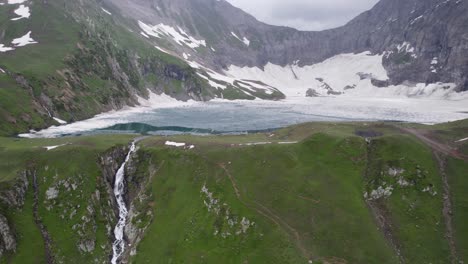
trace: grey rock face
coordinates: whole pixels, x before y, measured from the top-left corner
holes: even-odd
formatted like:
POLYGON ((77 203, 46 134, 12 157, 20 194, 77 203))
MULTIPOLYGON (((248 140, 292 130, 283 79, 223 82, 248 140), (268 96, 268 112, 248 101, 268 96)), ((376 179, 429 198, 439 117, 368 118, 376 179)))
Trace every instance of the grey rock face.
POLYGON ((263 67, 268 62, 285 66, 299 60, 299 65, 309 65, 320 62, 337 54, 369 51, 380 54, 385 53, 384 65, 390 77, 390 84, 399 84, 406 81, 430 83, 439 82, 455 82, 461 90, 468 90, 468 55, 468 1, 461 0, 382 0, 370 10, 358 16, 343 27, 317 32, 299 31, 291 28, 266 25, 241 10, 230 5, 227 1, 205 0, 103 0, 109 4, 113 4, 125 16, 133 20, 140 20, 151 25, 162 23, 175 27, 179 27, 195 38, 207 40, 207 48, 202 52, 193 52, 192 49, 175 44, 171 48, 181 52, 191 52, 194 58, 215 69, 225 68, 230 65, 263 67), (234 37, 232 33, 242 38, 247 38, 250 42, 249 46, 234 37), (430 64, 435 57, 438 61, 437 65, 430 64), (403 43, 408 45, 402 50, 403 43))
POLYGON ((25 198, 26 192, 28 188, 29 180, 28 182, 27 172, 24 171, 19 173, 18 177, 12 187, 0 192, 0 202, 1 202, 5 205, 10 208, 19 208, 23 206, 25 198))
POLYGON ((306 97, 317 97, 321 95, 314 89, 310 88, 311 89, 308 89, 306 93, 306 97))
POLYGON ((59 190, 58 190, 54 187, 50 187, 46 192, 46 196, 47 200, 57 199, 55 198, 57 198, 59 194, 59 190))
MULTIPOLYGON (((24 205, 25 198, 29 183, 28 178, 28 174, 27 170, 19 173, 18 177, 12 185, 11 187, 5 189, 0 192, 0 202, 9 210, 20 208, 24 205)), ((17 245, 16 241, 15 234, 12 228, 9 224, 8 219, 0 212, 0 258, 4 253, 6 251, 15 251, 17 245)))
POLYGON ((15 251, 16 249, 16 240, 7 220, 4 216, 0 214, 0 256, 2 256, 3 252, 6 251, 15 251))
POLYGON ((93 252, 95 248, 95 241, 93 240, 82 240, 84 241, 80 241, 79 246, 79 250, 82 252, 86 253, 93 252))
POLYGON ((127 148, 119 147, 115 147, 109 151, 104 155, 100 159, 100 166, 102 170, 102 175, 105 181, 105 185, 108 197, 110 197, 109 204, 110 202, 110 207, 114 209, 114 215, 118 216, 117 206, 114 194, 113 193, 113 188, 115 181, 115 175, 119 168, 121 164, 124 160, 128 150, 127 148))

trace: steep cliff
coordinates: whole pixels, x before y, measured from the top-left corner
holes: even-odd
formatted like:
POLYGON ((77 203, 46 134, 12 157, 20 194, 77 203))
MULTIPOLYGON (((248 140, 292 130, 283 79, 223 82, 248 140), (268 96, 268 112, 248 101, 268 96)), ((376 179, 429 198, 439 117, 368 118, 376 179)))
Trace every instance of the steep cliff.
POLYGON ((205 0, 177 0, 173 1, 159 0, 137 0, 133 1, 113 0, 104 0, 110 5, 115 5, 120 11, 126 17, 152 25, 162 24, 181 28, 196 39, 205 39, 208 47, 201 52, 195 52, 186 46, 172 45, 173 49, 186 52, 192 51, 193 56, 214 69, 227 68, 232 65, 239 66, 262 67, 269 63, 285 66, 297 63, 301 66, 312 65, 339 54, 348 53, 359 53, 365 51, 386 55, 383 62, 390 78, 389 84, 400 84, 406 81, 416 83, 453 82, 457 84, 459 90, 467 90, 467 70, 468 60, 465 55, 468 48, 467 30, 468 20, 466 14, 468 10, 468 3, 463 0, 416 0, 402 1, 382 0, 370 10, 358 16, 343 27, 319 32, 306 32, 284 27, 271 26, 257 21, 255 18, 232 6, 227 1, 205 0))

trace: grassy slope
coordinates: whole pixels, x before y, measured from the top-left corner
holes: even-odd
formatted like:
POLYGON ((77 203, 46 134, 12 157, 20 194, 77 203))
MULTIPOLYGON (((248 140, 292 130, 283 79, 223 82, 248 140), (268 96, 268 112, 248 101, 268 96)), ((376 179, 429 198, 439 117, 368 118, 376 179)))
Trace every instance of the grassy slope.
MULTIPOLYGON (((12 12, 17 5, 0 5, 0 30, 4 33, 0 39, 3 44, 8 45, 12 40, 32 31, 31 37, 39 43, 0 54, 0 67, 9 73, 0 75, 0 135, 10 135, 52 125, 54 121, 50 118, 48 112, 67 121, 74 121, 88 118, 100 112, 136 103, 135 95, 146 96, 148 88, 184 100, 191 99, 206 100, 216 97, 222 97, 223 92, 210 86, 207 81, 199 77, 194 70, 181 58, 164 53, 155 48, 153 44, 137 33, 139 29, 134 23, 119 15, 118 10, 113 10, 113 16, 102 12, 99 1, 70 1, 59 0, 32 2, 28 4, 31 10, 31 18, 11 22, 12 12), (20 82, 14 80, 19 76, 25 80, 20 82)), ((231 99, 254 99, 247 96, 239 89, 231 88, 223 97, 231 99)), ((282 94, 275 93, 271 95, 256 93, 260 98, 269 99, 282 98, 282 94)))
POLYGON ((401 245, 402 255, 411 263, 447 263, 449 254, 447 242, 444 238, 445 227, 442 212, 442 184, 437 165, 432 156, 432 152, 427 146, 408 136, 392 136, 379 139, 374 143, 375 152, 371 158, 372 174, 367 184, 370 189, 376 189, 384 183, 390 184, 394 189, 392 196, 383 203, 391 213, 391 219, 394 225, 394 231, 397 243, 401 245), (405 170, 400 177, 411 184, 411 186, 402 186, 398 184, 399 176, 395 177, 389 176, 387 172, 389 168, 400 168, 405 170), (435 196, 422 190, 430 186, 434 187, 430 190, 437 192, 435 196))
POLYGON ((455 231, 455 240, 458 246, 458 255, 461 260, 468 261, 468 227, 467 223, 468 215, 468 198, 465 191, 468 189, 468 178, 467 180, 468 165, 466 161, 465 162, 453 159, 449 159, 448 164, 447 173, 449 176, 449 183, 451 187, 453 207, 453 223, 455 231))
MULTIPOLYGON (((372 174, 375 181, 363 180, 366 164, 366 145, 363 139, 353 136, 354 130, 371 129, 361 124, 302 124, 268 134, 242 136, 206 137, 179 136, 172 139, 196 144, 194 151, 164 147, 165 138, 152 137, 140 143, 148 162, 159 169, 152 181, 155 220, 150 226, 133 259, 134 263, 153 263, 155 258, 164 263, 237 263, 247 261, 251 263, 306 263, 308 259, 334 263, 344 260, 350 263, 397 263, 397 258, 383 235, 378 229, 363 197, 363 193, 381 180, 377 174, 372 174), (204 203, 207 199, 200 189, 205 185, 222 206, 219 214, 208 211, 204 203), (266 141, 290 141, 303 140, 297 145, 237 146, 238 143, 266 141), (244 233, 221 238, 221 234, 234 233, 240 229, 240 220, 244 217, 256 223, 244 233), (237 221, 233 226, 229 225, 228 218, 237 221)), ((28 163, 34 161, 37 166, 42 200, 48 187, 63 179, 82 179, 80 198, 61 189, 59 196, 64 208, 71 204, 76 207, 80 204, 76 220, 61 220, 63 210, 58 207, 48 212, 46 203, 40 202, 40 213, 53 238, 54 252, 68 263, 89 262, 95 258, 106 259, 108 253, 99 246, 108 244, 103 223, 96 217, 97 250, 92 254, 81 255, 77 249, 77 238, 71 227, 84 215, 99 176, 97 161, 98 155, 116 144, 128 144, 131 136, 98 136, 94 137, 31 140, 0 138, 0 178, 3 187, 28 163), (47 152, 40 147, 64 143, 73 144, 47 152)), ((375 140, 373 172, 384 170, 388 164, 405 168, 408 181, 414 176, 416 165, 428 173, 411 188, 396 188, 392 196, 383 202, 391 212, 390 217, 395 226, 394 234, 401 246, 403 255, 408 263, 446 263, 448 257, 447 243, 443 236, 443 221, 441 217, 441 185, 435 164, 428 149, 412 137, 401 135, 385 126, 376 125, 371 128, 386 133, 383 137, 375 140), (420 188, 432 183, 440 195, 433 196, 422 192, 420 188)), ((34 259, 44 259, 42 239, 32 220, 32 196, 30 192, 23 210, 6 213, 20 235, 17 254, 9 258, 15 263, 30 263, 34 259), (38 249, 31 253, 31 246, 38 249)), ((465 180, 466 163, 453 162, 449 167, 454 194, 454 217, 457 239, 461 250, 466 243, 466 226, 463 213, 466 209, 465 180)), ((466 253, 462 249, 461 254, 466 260, 466 253)))
MULTIPOLYGON (((8 44, 13 39, 25 35, 28 31, 32 31, 32 37, 40 43, 19 48, 14 51, 0 54, 0 67, 14 74, 19 73, 33 81, 31 83, 33 87, 32 91, 20 87, 13 78, 4 74, 0 74, 0 94, 0 134, 11 134, 20 131, 24 131, 31 127, 41 127, 45 125, 43 118, 34 110, 33 97, 40 95, 41 85, 39 81, 55 73, 56 70, 64 67, 63 58, 73 50, 78 38, 78 30, 76 24, 66 17, 53 5, 45 5, 41 3, 33 3, 31 7, 33 11, 30 19, 24 19, 17 21, 10 21, 11 13, 5 12, 0 12, 0 19, 5 22, 1 27, 5 31, 4 44, 8 44), (14 125, 10 121, 15 119, 14 125)), ((4 11, 17 6, 11 5, 0 6, 0 10, 4 11)))
MULTIPOLYGON (((74 138, 50 140, 29 140, 19 139, 15 140, 0 138, 0 180, 4 186, 22 170, 31 164, 36 168, 39 186, 39 213, 53 240, 52 246, 58 260, 63 260, 67 263, 92 263, 95 259, 106 260, 108 252, 99 246, 106 245, 109 250, 109 242, 107 238, 105 225, 99 215, 95 216, 96 220, 96 230, 91 225, 83 228, 84 232, 91 232, 97 237, 96 250, 93 254, 80 254, 77 248, 78 240, 77 231, 71 229, 73 225, 82 222, 81 217, 87 215, 87 206, 91 204, 91 196, 95 193, 97 181, 100 176, 100 170, 97 164, 98 154, 117 144, 129 142, 131 137, 125 136, 115 136, 111 137, 98 137, 91 139, 74 138), (77 183, 78 190, 67 191, 61 186, 58 199, 52 211, 45 208, 49 205, 45 198, 45 194, 48 188, 63 180, 77 183), (47 151, 42 147, 66 143, 73 144, 54 151, 47 151), (76 215, 70 220, 69 216, 71 212, 70 208, 77 209, 76 215), (65 215, 66 219, 62 219, 61 215, 65 215)), ((17 254, 8 256, 0 262, 8 261, 8 263, 35 263, 39 260, 43 260, 45 256, 44 244, 40 233, 34 222, 32 207, 33 207, 33 195, 31 183, 27 194, 24 208, 20 210, 8 210, 4 212, 13 224, 18 234, 18 245, 17 254)))
POLYGON ((377 230, 361 196, 364 159, 363 141, 356 138, 341 138, 320 134, 299 145, 239 147, 225 149, 210 146, 200 147, 193 153, 175 150, 152 150, 155 161, 163 166, 154 180, 156 202, 155 219, 159 219, 151 228, 139 248, 135 263, 149 263, 152 258, 167 259, 167 263, 173 262, 210 263, 218 262, 237 263, 241 262, 256 263, 305 263, 307 259, 327 259, 340 258, 355 262, 369 262, 394 263, 394 259, 382 236, 377 230), (203 203, 200 191, 204 183, 224 203, 231 207, 234 214, 252 219, 258 224, 251 233, 224 239, 214 235, 215 227, 225 220, 208 212, 203 203), (240 196, 236 196, 229 173, 236 183, 240 196), (263 216, 261 212, 266 213, 268 217, 263 216), (282 220, 271 220, 278 217, 282 220))
POLYGON ((130 33, 128 22, 117 14, 110 16, 102 12, 97 2, 51 1, 47 2, 31 2, 31 18, 14 21, 9 20, 16 5, 0 5, 0 29, 5 33, 1 43, 8 45, 13 39, 32 31, 31 37, 40 43, 18 48, 16 50, 0 54, 0 68, 6 70, 8 75, 0 72, 0 135, 10 135, 50 125, 54 122, 42 107, 47 104, 43 100, 45 94, 53 105, 47 105, 49 111, 67 121, 88 118, 96 114, 122 105, 135 103, 131 94, 136 92, 140 95, 144 96, 148 87, 167 92, 175 96, 184 96, 185 91, 181 87, 198 87, 202 91, 190 91, 194 93, 199 92, 205 98, 213 97, 214 90, 194 74, 193 70, 182 60, 159 51, 137 34, 130 33), (164 75, 165 67, 169 65, 184 73, 186 83, 176 82, 164 75), (16 75, 23 76, 30 88, 23 88, 15 79, 16 75), (118 74, 126 74, 129 78, 128 83, 118 74), (112 69, 115 65, 119 65, 117 69, 118 75, 112 69), (143 65, 144 70, 139 68, 138 64, 143 65))

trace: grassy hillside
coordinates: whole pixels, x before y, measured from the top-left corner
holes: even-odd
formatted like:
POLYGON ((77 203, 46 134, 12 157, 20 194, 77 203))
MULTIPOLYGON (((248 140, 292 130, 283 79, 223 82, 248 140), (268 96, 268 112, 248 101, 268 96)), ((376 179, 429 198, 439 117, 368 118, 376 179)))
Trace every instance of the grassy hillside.
POLYGON ((138 104, 138 98, 147 96, 149 90, 159 94, 164 93, 177 99, 186 101, 190 99, 202 101, 218 97, 229 99, 255 99, 255 97, 274 100, 285 97, 279 91, 270 94, 260 91, 251 92, 231 85, 225 90, 213 88, 200 74, 206 74, 202 70, 198 72, 176 53, 168 54, 156 48, 154 44, 140 34, 138 25, 124 17, 110 7, 112 14, 105 13, 101 1, 72 1, 58 0, 56 1, 29 1, 24 4, 30 9, 31 17, 13 21, 15 10, 20 4, 6 4, 0 6, 0 43, 15 50, 0 53, 0 135, 8 136, 57 124, 53 117, 68 121, 75 121, 89 118, 99 113, 138 104), (12 41, 28 33, 37 43, 15 48, 12 41))
POLYGON ((97 1, 35 1, 26 3, 30 9, 31 18, 11 21, 13 11, 18 5, 0 5, 0 28, 1 34, 0 43, 10 46, 13 39, 20 37, 31 31, 31 37, 39 43, 16 48, 12 51, 0 53, 0 67, 4 72, 0 73, 0 135, 11 135, 31 129, 38 129, 56 123, 51 117, 58 117, 67 121, 75 121, 91 117, 98 113, 137 103, 137 96, 146 97, 148 88, 158 93, 163 92, 183 100, 191 99, 204 100, 215 97, 219 92, 207 85, 206 81, 198 77, 192 68, 183 61, 158 50, 138 34, 131 31, 131 26, 126 19, 117 14, 109 15, 103 12, 97 1))
MULTIPOLYGON (((408 263, 450 263, 451 253, 450 240, 446 238, 447 227, 445 222, 443 197, 444 189, 438 161, 432 155, 430 146, 391 125, 337 124, 322 123, 301 125, 265 134, 203 137, 181 136, 171 138, 149 137, 138 143, 139 149, 128 170, 127 183, 132 206, 138 213, 130 220, 141 232, 141 243, 130 245, 132 254, 126 256, 134 263, 181 263, 307 263, 311 260, 315 263, 399 263, 401 259, 408 263), (194 144, 194 149, 164 146, 167 140, 194 144), (368 142, 355 134, 378 136, 368 142), (252 145, 257 142, 273 142, 265 145, 252 145), (376 192, 381 187, 392 192, 376 192)), ((3 255, 3 262, 30 263, 35 259, 44 259, 48 253, 56 260, 68 263, 106 263, 109 259, 112 237, 108 228, 116 223, 104 177, 103 164, 119 165, 132 136, 98 136, 54 139, 0 139, 0 175, 2 190, 9 190, 23 171, 35 172, 39 187, 36 193, 30 180, 22 209, 3 208, 0 212, 6 216, 16 235, 18 244, 16 252, 3 255), (38 213, 52 241, 48 245, 34 220, 34 197, 38 194, 38 213), (69 144, 47 151, 42 147, 69 144), (85 249, 93 243, 92 251, 85 249)), ((468 235, 464 214, 467 205, 465 193, 467 162, 450 157, 446 167, 453 203, 452 225, 457 257, 466 262, 465 239, 468 235)), ((459 137, 458 131, 466 126, 459 124, 449 127, 423 127, 427 131, 436 129, 447 137, 459 137)), ((454 147, 465 149, 467 144, 456 143, 454 147)))

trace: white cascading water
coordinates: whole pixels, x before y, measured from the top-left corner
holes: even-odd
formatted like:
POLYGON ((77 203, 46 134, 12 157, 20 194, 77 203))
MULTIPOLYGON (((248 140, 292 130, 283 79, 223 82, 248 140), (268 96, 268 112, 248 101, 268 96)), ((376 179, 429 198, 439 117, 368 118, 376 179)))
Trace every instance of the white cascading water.
POLYGON ((114 193, 117 203, 119 211, 119 220, 114 230, 115 240, 113 244, 113 254, 111 262, 113 264, 117 264, 119 259, 123 253, 125 249, 124 233, 124 229, 126 224, 126 219, 128 214, 128 210, 126 206, 124 198, 125 192, 125 167, 131 156, 131 154, 135 152, 136 148, 135 142, 133 142, 124 162, 119 169, 116 174, 115 179, 114 189, 114 193))

